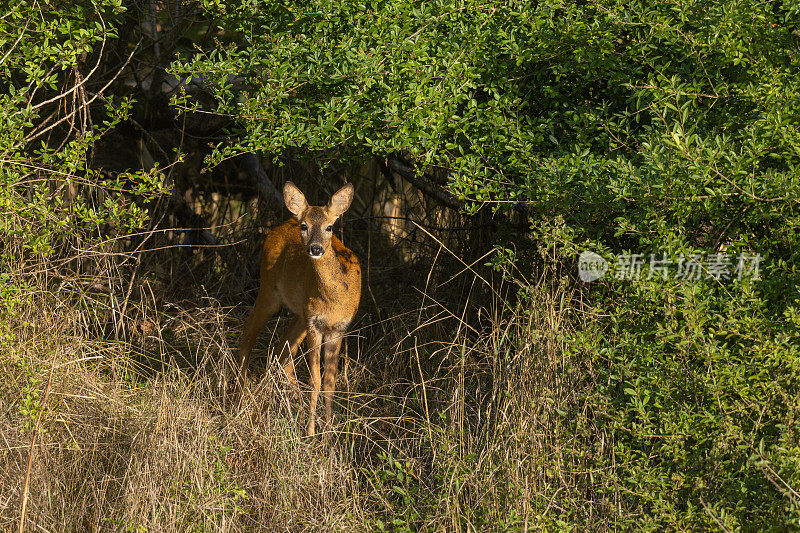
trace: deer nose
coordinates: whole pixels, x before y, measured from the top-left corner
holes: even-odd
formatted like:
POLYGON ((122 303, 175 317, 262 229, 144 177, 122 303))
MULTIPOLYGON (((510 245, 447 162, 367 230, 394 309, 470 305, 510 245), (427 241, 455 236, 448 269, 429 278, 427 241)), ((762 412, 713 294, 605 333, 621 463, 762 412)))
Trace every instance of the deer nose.
POLYGON ((308 248, 308 253, 313 257, 319 257, 323 255, 324 251, 323 247, 321 245, 317 244, 311 244, 308 248))

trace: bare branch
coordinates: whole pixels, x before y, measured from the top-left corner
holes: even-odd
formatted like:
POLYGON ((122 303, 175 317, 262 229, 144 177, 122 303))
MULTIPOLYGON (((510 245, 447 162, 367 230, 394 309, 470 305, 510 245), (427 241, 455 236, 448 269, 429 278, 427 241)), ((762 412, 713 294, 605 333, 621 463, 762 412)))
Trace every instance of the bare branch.
POLYGON ((414 170, 404 162, 393 156, 379 160, 381 170, 386 174, 391 171, 395 172, 424 193, 432 197, 446 206, 453 209, 459 210, 463 209, 465 202, 448 192, 432 184, 434 182, 433 178, 423 175, 423 178, 419 178, 414 170))

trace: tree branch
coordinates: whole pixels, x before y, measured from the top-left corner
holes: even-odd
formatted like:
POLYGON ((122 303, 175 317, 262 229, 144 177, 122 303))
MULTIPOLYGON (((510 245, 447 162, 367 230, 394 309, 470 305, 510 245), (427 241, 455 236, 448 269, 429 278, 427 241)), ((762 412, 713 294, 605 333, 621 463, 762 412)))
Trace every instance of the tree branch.
POLYGON ((272 209, 278 212, 282 211, 284 203, 283 195, 275 186, 269 178, 258 157, 252 151, 241 155, 241 165, 251 179, 256 182, 258 192, 262 199, 265 200, 272 209))
POLYGON ((433 184, 434 179, 423 174, 423 178, 419 178, 413 169, 408 164, 394 156, 389 156, 384 159, 379 157, 379 164, 382 171, 387 177, 391 177, 390 172, 394 172, 411 183, 413 185, 427 195, 435 199, 444 205, 452 209, 459 210, 463 209, 465 202, 448 192, 433 184))

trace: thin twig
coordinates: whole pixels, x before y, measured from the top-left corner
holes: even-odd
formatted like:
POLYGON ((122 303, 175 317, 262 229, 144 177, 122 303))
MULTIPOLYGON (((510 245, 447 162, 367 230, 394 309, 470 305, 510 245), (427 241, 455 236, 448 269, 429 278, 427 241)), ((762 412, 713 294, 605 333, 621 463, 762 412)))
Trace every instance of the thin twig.
POLYGON ((29 489, 30 475, 36 440, 42 418, 50 392, 53 373, 55 366, 55 349, 51 361, 51 366, 43 400, 32 435, 27 464, 26 474, 23 492, 23 497, 18 532, 23 533, 26 513, 29 489))

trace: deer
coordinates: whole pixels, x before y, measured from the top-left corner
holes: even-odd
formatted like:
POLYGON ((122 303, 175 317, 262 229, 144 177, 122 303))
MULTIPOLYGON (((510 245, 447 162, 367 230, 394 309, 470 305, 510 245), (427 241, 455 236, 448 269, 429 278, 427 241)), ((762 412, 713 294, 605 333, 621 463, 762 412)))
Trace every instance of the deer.
POLYGON ((293 217, 270 231, 264 240, 260 261, 260 287, 254 307, 245 324, 238 352, 239 385, 244 387, 251 352, 258 335, 268 320, 284 305, 293 313, 293 317, 277 346, 280 366, 287 377, 295 396, 300 397, 294 362, 296 352, 305 338, 310 375, 309 414, 306 435, 314 436, 317 403, 321 390, 325 401, 326 425, 331 426, 333 411, 332 405, 338 368, 339 353, 344 336, 358 309, 361 293, 361 272, 358 258, 333 233, 333 225, 350 207, 354 194, 353 185, 348 183, 332 195, 326 206, 310 206, 300 189, 290 181, 285 183, 283 193, 285 204, 293 217), (321 355, 324 351, 324 378, 320 374, 321 355))

